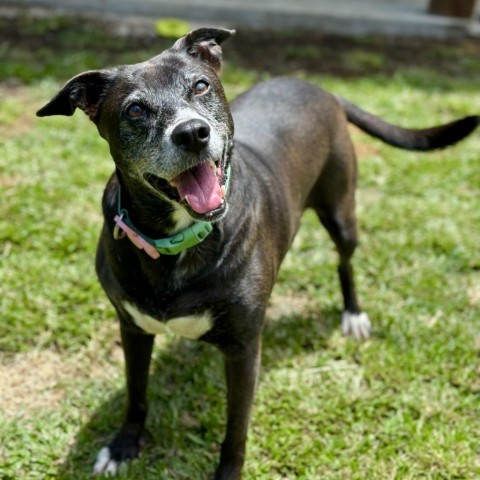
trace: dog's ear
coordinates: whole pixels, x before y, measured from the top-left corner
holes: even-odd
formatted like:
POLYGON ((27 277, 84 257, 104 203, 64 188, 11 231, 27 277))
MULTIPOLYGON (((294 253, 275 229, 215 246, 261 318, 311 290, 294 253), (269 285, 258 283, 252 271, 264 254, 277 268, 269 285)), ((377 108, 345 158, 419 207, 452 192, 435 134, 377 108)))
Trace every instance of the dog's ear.
POLYGON ((192 31, 180 39, 173 45, 172 50, 183 51, 192 56, 206 62, 214 69, 217 74, 220 74, 222 65, 222 52, 220 44, 236 33, 235 30, 212 28, 201 28, 192 31))
POLYGON ((91 120, 95 120, 99 110, 99 106, 102 99, 112 83, 114 78, 114 69, 110 70, 94 70, 85 72, 74 77, 70 80, 65 85, 49 103, 37 111, 37 116, 42 117, 46 116, 59 115, 72 116, 77 107, 84 111, 90 118, 91 120))

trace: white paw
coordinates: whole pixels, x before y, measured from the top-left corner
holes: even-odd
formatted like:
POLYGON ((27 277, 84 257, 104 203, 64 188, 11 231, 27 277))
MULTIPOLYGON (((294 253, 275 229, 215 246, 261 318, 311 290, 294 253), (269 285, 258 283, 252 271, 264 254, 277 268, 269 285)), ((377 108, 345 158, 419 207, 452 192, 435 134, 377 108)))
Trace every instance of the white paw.
POLYGON ((99 475, 103 473, 104 476, 108 476, 110 475, 115 476, 118 471, 118 462, 111 458, 111 453, 109 447, 103 447, 100 451, 97 457, 94 465, 92 475, 99 475))
POLYGON ((367 339, 370 337, 371 329, 371 324, 367 314, 363 312, 357 314, 346 311, 342 312, 342 334, 347 335, 353 336, 357 340, 367 339))

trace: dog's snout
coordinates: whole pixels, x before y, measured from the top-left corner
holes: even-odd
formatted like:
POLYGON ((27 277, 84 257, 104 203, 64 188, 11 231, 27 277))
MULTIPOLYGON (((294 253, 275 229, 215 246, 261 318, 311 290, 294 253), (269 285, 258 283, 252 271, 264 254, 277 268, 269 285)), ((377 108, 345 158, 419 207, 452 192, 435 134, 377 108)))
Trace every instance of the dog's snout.
POLYGON ((181 123, 176 126, 173 131, 171 137, 174 144, 188 151, 198 153, 207 146, 210 138, 210 127, 206 122, 200 119, 193 119, 181 123))

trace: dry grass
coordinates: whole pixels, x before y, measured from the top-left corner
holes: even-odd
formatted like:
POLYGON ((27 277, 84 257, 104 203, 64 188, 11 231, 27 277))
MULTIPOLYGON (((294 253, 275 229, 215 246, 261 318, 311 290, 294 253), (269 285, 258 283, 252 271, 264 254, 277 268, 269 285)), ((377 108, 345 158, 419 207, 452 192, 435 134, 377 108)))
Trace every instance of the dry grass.
POLYGON ((60 352, 49 349, 45 350, 32 350, 3 358, 0 367, 0 400, 3 415, 7 418, 21 417, 25 418, 37 416, 40 411, 49 410, 54 410, 63 404, 73 379, 77 381, 88 382, 92 380, 99 381, 121 375, 123 366, 123 354, 120 345, 115 339, 117 335, 117 327, 114 323, 100 329, 85 347, 75 353, 67 352, 60 352), (105 338, 111 339, 106 343, 105 338))

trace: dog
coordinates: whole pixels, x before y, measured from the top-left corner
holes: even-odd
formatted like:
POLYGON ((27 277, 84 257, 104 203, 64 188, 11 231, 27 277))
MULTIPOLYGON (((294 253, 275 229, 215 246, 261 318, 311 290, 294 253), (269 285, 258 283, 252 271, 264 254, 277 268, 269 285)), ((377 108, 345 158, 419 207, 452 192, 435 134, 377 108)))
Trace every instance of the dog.
POLYGON ((348 130, 348 122, 391 145, 409 150, 429 150, 449 146, 471 133, 480 122, 480 116, 472 116, 430 129, 410 130, 391 125, 348 102, 306 82, 290 78, 279 78, 260 83, 228 105, 219 77, 222 66, 221 44, 235 32, 227 29, 201 28, 188 33, 159 55, 143 63, 85 72, 71 79, 52 100, 37 112, 37 116, 72 115, 77 108, 83 110, 97 127, 99 134, 107 141, 116 167, 103 194, 104 223, 95 260, 99 279, 118 315, 126 366, 127 402, 124 423, 109 445, 101 449, 94 466, 94 474, 114 474, 121 463, 138 456, 144 442, 147 407, 146 391, 154 336, 167 331, 215 345, 223 353, 227 388, 227 425, 214 480, 237 480, 241 478, 250 413, 260 364, 261 336, 267 303, 281 263, 297 231, 304 209, 313 208, 334 242, 339 254, 338 271, 344 304, 341 322, 343 333, 360 339, 369 337, 371 326, 367 314, 361 310, 355 291, 351 258, 357 245, 355 209, 356 158, 348 130))

